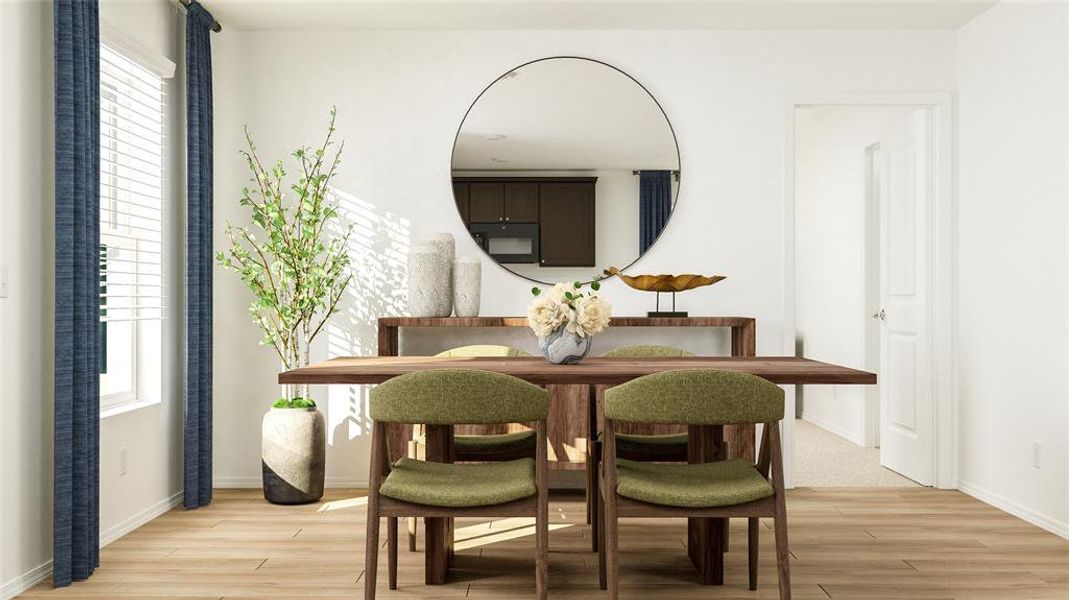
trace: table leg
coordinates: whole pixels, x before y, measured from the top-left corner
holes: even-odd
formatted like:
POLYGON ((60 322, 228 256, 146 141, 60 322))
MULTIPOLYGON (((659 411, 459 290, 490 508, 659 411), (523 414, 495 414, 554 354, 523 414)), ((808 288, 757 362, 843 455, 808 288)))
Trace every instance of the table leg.
MULTIPOLYGON (((430 585, 440 585, 446 583, 453 555, 454 523, 453 518, 435 517, 424 518, 425 524, 425 584, 430 585)), ((453 428, 449 425, 427 425, 426 430, 426 460, 433 462, 449 462, 452 452, 453 428)))
MULTIPOLYGON (((755 426, 750 424, 726 426, 725 430, 725 436, 729 446, 731 458, 744 458, 754 463, 756 437, 755 426)), ((756 320, 750 319, 746 324, 731 327, 731 355, 737 357, 751 357, 756 356, 756 320)))
POLYGON ((588 388, 587 408, 586 459, 586 515, 587 523, 592 526, 592 543, 596 543, 597 524, 593 521, 597 505, 597 498, 593 492, 597 489, 595 475, 597 468, 594 456, 594 451, 597 440, 597 386, 591 385, 588 388))
MULTIPOLYGON (((698 572, 700 584, 709 585, 722 585, 724 578, 723 546, 724 538, 723 532, 726 527, 726 519, 718 518, 688 518, 688 555, 698 572)), ((693 464, 725 459, 726 450, 723 438, 723 426, 689 426, 688 461, 693 464)))

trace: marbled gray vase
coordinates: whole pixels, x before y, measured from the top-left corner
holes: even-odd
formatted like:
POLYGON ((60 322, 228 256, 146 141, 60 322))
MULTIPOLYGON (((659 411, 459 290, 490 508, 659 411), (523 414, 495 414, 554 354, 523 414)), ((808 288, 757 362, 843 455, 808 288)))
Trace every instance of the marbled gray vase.
POLYGON ((264 497, 270 502, 278 504, 303 504, 318 501, 324 493, 326 430, 324 416, 316 409, 286 409, 272 408, 264 417, 262 423, 262 473, 264 497))
POLYGON ((456 317, 476 317, 479 313, 481 301, 481 262, 475 257, 460 257, 454 260, 453 271, 453 304, 456 317))
POLYGON ((565 327, 560 327, 549 335, 539 339, 539 343, 541 351, 546 360, 554 364, 570 365, 579 363, 589 353, 592 341, 590 336, 581 337, 573 333, 568 332, 565 327))
POLYGON ((444 277, 444 283, 437 279, 444 288, 440 293, 436 291, 433 295, 435 303, 433 317, 449 317, 453 311, 453 283, 452 272, 455 255, 455 239, 450 233, 433 233, 424 235, 419 244, 434 248, 438 259, 438 263, 444 277))

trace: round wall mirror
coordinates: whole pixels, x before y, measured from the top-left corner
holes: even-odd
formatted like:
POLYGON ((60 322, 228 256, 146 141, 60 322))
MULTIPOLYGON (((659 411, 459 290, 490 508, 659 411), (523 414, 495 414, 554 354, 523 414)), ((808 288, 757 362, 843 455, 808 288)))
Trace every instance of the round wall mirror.
POLYGON ((491 258, 513 273, 539 283, 594 279, 610 266, 626 268, 646 252, 660 236, 674 208, 679 184, 680 160, 674 132, 662 108, 643 86, 621 70, 596 60, 572 57, 553 57, 524 64, 500 76, 477 97, 460 124, 452 155, 452 182, 457 211, 474 240, 491 258))

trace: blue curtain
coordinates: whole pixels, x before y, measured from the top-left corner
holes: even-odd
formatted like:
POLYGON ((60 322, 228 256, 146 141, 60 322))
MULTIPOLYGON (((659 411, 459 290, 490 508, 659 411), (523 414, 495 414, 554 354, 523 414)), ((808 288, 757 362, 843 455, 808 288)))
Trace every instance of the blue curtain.
POLYGON ((639 197, 640 217, 639 221, 640 233, 640 255, 645 253, 656 240, 668 221, 672 207, 671 172, 664 170, 644 170, 639 173, 640 181, 640 190, 639 197))
POLYGON ((185 296, 186 343, 185 352, 184 503, 186 508, 195 508, 209 504, 212 498, 212 283, 213 253, 212 248, 213 170, 212 76, 210 38, 214 18, 200 5, 194 1, 188 8, 186 23, 187 193, 187 266, 185 296))
POLYGON ((61 587, 89 577, 99 563, 99 394, 98 357, 100 349, 99 266, 99 184, 100 180, 99 97, 99 33, 97 0, 54 0, 55 120, 55 361, 54 384, 54 586, 61 587))

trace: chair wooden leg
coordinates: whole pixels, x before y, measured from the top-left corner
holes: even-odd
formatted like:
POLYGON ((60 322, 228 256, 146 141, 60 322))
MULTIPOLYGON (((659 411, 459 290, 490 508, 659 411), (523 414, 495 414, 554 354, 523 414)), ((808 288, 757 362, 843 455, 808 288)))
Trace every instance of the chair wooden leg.
POLYGON ((615 498, 610 497, 606 502, 604 508, 604 529, 603 554, 606 565, 606 572, 608 596, 609 600, 617 600, 619 592, 618 547, 618 523, 615 502, 615 498))
POLYGON ((538 600, 548 600, 548 567, 549 543, 548 539, 549 503, 548 450, 545 421, 538 421, 535 425, 537 439, 536 450, 536 491, 537 495, 536 506, 536 590, 538 600))
POLYGON ((588 473, 588 483, 589 493, 593 499, 590 505, 591 543, 591 550, 598 553, 601 536, 601 528, 602 520, 600 514, 600 509, 603 504, 600 493, 600 443, 594 442, 589 445, 590 452, 588 456, 592 455, 592 464, 588 465, 588 469, 593 471, 591 479, 588 473))
MULTIPOLYGON (((791 588, 789 568, 789 558, 787 525, 785 515, 774 517, 774 523, 776 546, 776 552, 780 597, 781 600, 790 600, 791 596, 791 588)), ((781 511, 777 509, 777 514, 781 511)))
POLYGON ((588 525, 593 525, 593 520, 594 506, 596 502, 596 497, 593 493, 595 478, 595 464, 593 456, 594 448, 594 441, 588 440, 586 446, 586 486, 585 491, 586 499, 586 521, 588 525))
MULTIPOLYGON (((549 553, 548 530, 548 498, 540 498, 536 520, 536 592, 539 600, 546 600, 548 596, 548 557, 549 553)), ((544 495, 548 492, 540 492, 544 495)))
POLYGON ((377 565, 379 543, 379 522, 377 500, 373 494, 368 505, 364 580, 365 600, 375 600, 377 565))
POLYGON ((397 590, 397 585, 398 540, 398 517, 389 517, 387 521, 388 545, 388 584, 390 590, 397 590))
POLYGON ((600 494, 596 499, 598 510, 596 517, 598 526, 597 531, 598 570, 599 580, 599 589, 603 590, 607 589, 606 559, 605 550, 605 533, 604 520, 605 516, 604 501, 600 494))
POLYGON ((757 590, 758 561, 759 555, 759 537, 760 519, 755 517, 748 518, 748 552, 749 574, 749 589, 753 591, 757 590))
POLYGON ((789 552, 787 522, 785 490, 783 483, 784 472, 782 462, 782 453, 779 426, 778 422, 767 427, 770 441, 771 469, 771 481, 773 486, 775 506, 774 526, 780 600, 791 600, 791 588, 789 566, 789 552))
MULTIPOLYGON (((416 552, 417 521, 417 517, 408 517, 408 548, 410 552, 416 552)), ((408 458, 419 459, 419 442, 414 439, 408 442, 406 455, 408 458)), ((420 425, 413 425, 413 436, 417 438, 423 434, 420 425)))

